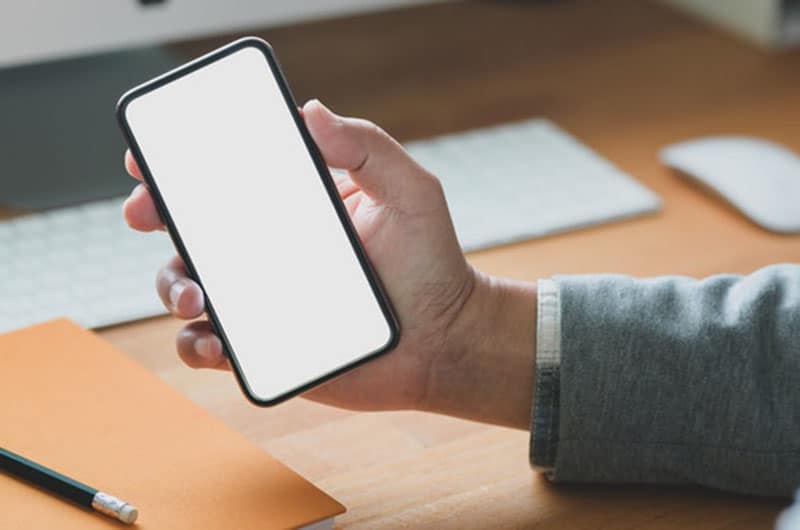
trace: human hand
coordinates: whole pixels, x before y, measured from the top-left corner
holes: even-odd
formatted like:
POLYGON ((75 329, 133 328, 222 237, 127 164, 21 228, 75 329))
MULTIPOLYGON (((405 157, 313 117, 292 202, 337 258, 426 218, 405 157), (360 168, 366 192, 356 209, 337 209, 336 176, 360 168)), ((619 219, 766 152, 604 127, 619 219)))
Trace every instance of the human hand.
MULTIPOLYGON (((301 109, 307 126, 328 165, 348 171, 346 175, 334 174, 338 189, 373 266, 381 278, 400 320, 401 336, 397 349, 306 393, 305 397, 337 406, 362 410, 400 409, 413 408, 438 411, 507 424, 520 422, 501 418, 484 418, 481 410, 502 396, 482 396, 473 385, 498 370, 481 351, 488 338, 508 328, 509 322, 497 322, 498 317, 516 304, 530 302, 530 290, 492 279, 476 272, 465 260, 457 241, 439 180, 419 166, 398 143, 378 127, 364 120, 338 117, 317 101, 311 101, 301 109)), ((204 313, 203 291, 187 275, 181 260, 175 256, 157 275, 157 290, 168 310, 181 319, 196 319, 204 313)), ((193 367, 230 369, 220 341, 205 318, 188 323, 177 335, 177 351, 186 364, 193 367)), ((139 184, 124 205, 124 215, 130 227, 145 231, 164 229, 146 185, 139 184)), ((126 153, 126 166, 130 174, 141 181, 141 174, 130 153, 126 153)), ((506 386, 507 369, 499 369, 497 385, 506 386)), ((530 364, 525 372, 532 373, 533 348, 530 344, 530 364)), ((501 337, 496 345, 509 344, 511 337, 501 337)), ((511 318, 516 329, 520 320, 511 318)), ((526 411, 531 407, 527 397, 526 411)))

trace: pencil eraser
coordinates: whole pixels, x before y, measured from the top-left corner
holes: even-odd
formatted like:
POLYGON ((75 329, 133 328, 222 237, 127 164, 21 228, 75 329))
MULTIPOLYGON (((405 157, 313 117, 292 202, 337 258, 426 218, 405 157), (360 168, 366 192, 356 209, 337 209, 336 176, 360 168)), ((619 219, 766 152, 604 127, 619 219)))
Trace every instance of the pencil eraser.
POLYGON ((119 515, 119 519, 123 522, 127 524, 131 524, 135 522, 138 516, 138 510, 136 507, 129 504, 125 504, 120 510, 119 515))

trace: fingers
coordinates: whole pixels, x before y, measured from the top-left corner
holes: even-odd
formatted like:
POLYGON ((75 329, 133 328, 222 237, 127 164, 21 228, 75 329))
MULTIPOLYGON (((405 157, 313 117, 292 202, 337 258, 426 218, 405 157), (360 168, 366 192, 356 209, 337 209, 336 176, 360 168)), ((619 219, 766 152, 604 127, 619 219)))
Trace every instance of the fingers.
POLYGON ((140 170, 130 151, 126 149, 125 156, 125 166, 128 173, 141 182, 134 189, 126 200, 123 205, 123 215, 128 225, 137 230, 147 232, 157 230, 163 230, 164 226, 151 195, 143 182, 143 178, 140 170))
POLYGON ((130 150, 126 150, 125 155, 125 164, 126 170, 131 176, 140 181, 144 180, 143 179, 142 174, 130 150))
POLYGON ((176 255, 168 264, 159 271, 156 282, 157 290, 162 302, 169 311, 178 318, 191 319, 199 317, 204 311, 205 302, 203 293, 199 286, 187 276, 182 260, 176 255))
POLYGON ((208 321, 195 321, 184 327, 177 335, 176 345, 179 356, 189 366, 193 368, 208 368, 230 370, 230 365, 224 351, 220 340, 214 333, 208 321))
POLYGON ((326 162, 331 166, 348 170, 355 184, 374 199, 404 209, 412 209, 437 180, 429 174, 412 159, 400 144, 375 125, 365 120, 341 117, 334 114, 317 100, 311 100, 304 106, 303 113, 306 123, 326 162))
MULTIPOLYGON (((177 256, 158 272, 156 284, 160 298, 169 311, 177 317, 185 319, 197 318, 203 313, 205 304, 202 289, 187 276, 182 260, 177 256)), ((197 321, 189 324, 180 331, 176 340, 176 346, 180 357, 189 367, 198 368, 230 369, 230 365, 224 353, 221 340, 215 335, 208 321, 197 321)), ((123 205, 123 214, 127 223, 134 229, 147 231, 164 228, 152 198, 145 185, 140 182, 123 205)), ((129 174, 142 182, 142 174, 129 150, 125 152, 125 166, 129 174)))
POLYGON ((157 230, 163 230, 164 226, 151 195, 145 185, 141 183, 137 185, 123 204, 123 216, 127 224, 131 227, 137 230, 147 232, 157 230))
MULTIPOLYGON (((186 274, 182 260, 176 256, 159 273, 157 279, 157 289, 162 301, 172 314, 183 319, 198 318, 204 311, 204 299, 202 291, 186 274)), ((231 369, 220 340, 214 333, 208 321, 202 320, 189 323, 177 334, 176 345, 179 356, 189 367, 198 368, 231 369)))

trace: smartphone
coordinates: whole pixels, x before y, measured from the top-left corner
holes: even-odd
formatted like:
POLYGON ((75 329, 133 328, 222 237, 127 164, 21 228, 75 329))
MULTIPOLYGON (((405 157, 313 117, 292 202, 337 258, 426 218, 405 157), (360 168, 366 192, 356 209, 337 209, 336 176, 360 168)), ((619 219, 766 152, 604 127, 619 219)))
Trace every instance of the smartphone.
POLYGON ((176 248, 185 263, 188 273, 204 290, 207 316, 222 342, 243 392, 254 404, 270 406, 305 391, 390 350, 399 341, 399 327, 388 298, 369 261, 325 163, 303 122, 271 47, 263 40, 245 37, 126 92, 117 106, 117 119, 176 248))

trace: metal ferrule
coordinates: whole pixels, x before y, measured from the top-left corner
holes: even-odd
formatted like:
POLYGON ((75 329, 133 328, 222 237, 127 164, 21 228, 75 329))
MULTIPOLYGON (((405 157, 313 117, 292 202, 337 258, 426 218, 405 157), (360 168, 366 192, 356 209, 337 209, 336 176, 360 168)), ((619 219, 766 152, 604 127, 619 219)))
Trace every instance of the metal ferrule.
POLYGON ((92 501, 92 508, 97 511, 126 523, 132 523, 131 515, 135 521, 135 515, 136 509, 124 501, 106 493, 98 491, 95 495, 92 501))

